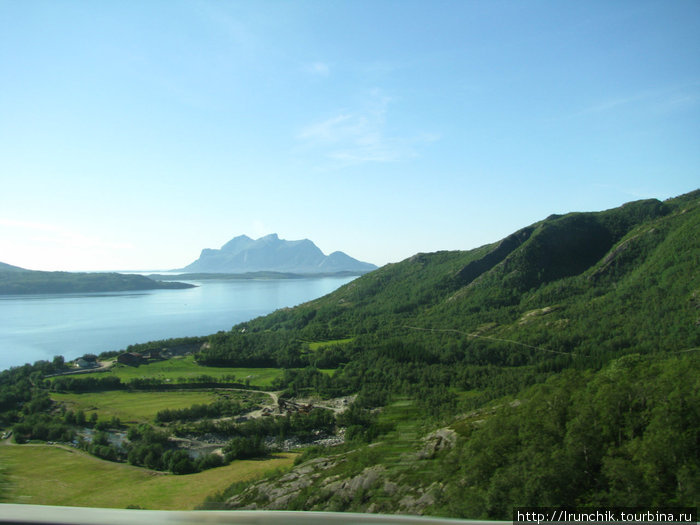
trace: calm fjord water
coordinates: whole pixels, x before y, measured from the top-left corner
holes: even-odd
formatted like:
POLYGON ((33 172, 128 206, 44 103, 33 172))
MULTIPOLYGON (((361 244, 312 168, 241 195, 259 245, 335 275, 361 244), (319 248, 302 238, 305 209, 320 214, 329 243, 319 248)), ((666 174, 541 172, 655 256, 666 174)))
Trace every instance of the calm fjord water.
POLYGON ((198 287, 184 290, 162 290, 108 293, 0 296, 0 370, 42 359, 50 360, 56 355, 62 355, 68 360, 84 354, 123 349, 130 344, 173 337, 204 335, 231 328, 234 324, 267 314, 279 308, 296 305, 324 295, 351 281, 356 277, 330 278, 287 280, 223 280, 189 281, 198 287))

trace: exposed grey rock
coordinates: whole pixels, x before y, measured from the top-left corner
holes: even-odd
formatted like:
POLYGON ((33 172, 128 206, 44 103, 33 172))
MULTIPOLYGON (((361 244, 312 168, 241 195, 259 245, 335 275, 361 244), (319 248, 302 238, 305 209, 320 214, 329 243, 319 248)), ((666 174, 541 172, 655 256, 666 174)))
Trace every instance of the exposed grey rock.
POLYGON ((352 500, 359 490, 367 490, 380 480, 381 472, 386 470, 384 466, 380 465, 374 466, 365 468, 361 473, 349 479, 341 480, 328 484, 326 488, 338 498, 344 501, 352 500))
POLYGON ((322 472, 342 462, 344 458, 336 456, 332 458, 324 457, 314 458, 294 468, 275 480, 258 482, 253 484, 240 493, 230 498, 227 502, 228 508, 243 509, 260 509, 280 510, 287 509, 290 502, 300 494, 302 490, 310 486, 320 477, 322 472))
POLYGON ((398 485, 388 480, 384 482, 383 489, 386 494, 390 496, 392 496, 397 493, 398 489, 398 485))
POLYGON ((433 432, 424 438, 425 444, 423 448, 416 454, 417 459, 431 459, 440 451, 452 448, 456 443, 457 439, 457 435, 454 430, 447 428, 442 428, 433 432))
MULTIPOLYGON (((327 471, 347 460, 347 452, 333 456, 315 458, 299 465, 276 479, 255 483, 227 501, 227 507, 233 509, 260 509, 279 510, 288 509, 293 501, 304 494, 304 501, 296 501, 308 510, 328 510, 351 509, 362 512, 395 512, 403 514, 421 514, 438 500, 443 489, 442 484, 435 482, 427 487, 416 484, 414 476, 407 478, 379 464, 367 467, 357 474, 345 477, 338 474, 328 475, 327 471)), ((424 438, 432 451, 454 445, 457 436, 450 429, 441 429, 424 438)))

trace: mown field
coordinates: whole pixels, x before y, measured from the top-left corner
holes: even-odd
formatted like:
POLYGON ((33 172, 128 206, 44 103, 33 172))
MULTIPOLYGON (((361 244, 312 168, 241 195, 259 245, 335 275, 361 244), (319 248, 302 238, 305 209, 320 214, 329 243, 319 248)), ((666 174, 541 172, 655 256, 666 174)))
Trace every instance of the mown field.
POLYGON ((24 445, 20 446, 1 444, 0 449, 0 467, 6 472, 8 481, 4 494, 4 501, 13 503, 117 508, 136 506, 146 509, 175 510, 190 510, 202 503, 205 497, 232 483, 254 479, 269 471, 290 467, 296 455, 292 453, 280 453, 269 459, 235 461, 229 465, 189 475, 179 476, 102 460, 77 450, 57 446, 37 445, 24 445))
MULTIPOLYGON (((63 403, 68 409, 77 410, 83 410, 88 417, 92 412, 98 412, 100 419, 106 420, 116 416, 125 424, 152 421, 159 411, 188 408, 194 404, 211 404, 221 396, 209 388, 209 390, 156 391, 150 392, 138 391, 134 392, 121 390, 89 393, 60 393, 52 392, 50 396, 53 401, 63 403)), ((228 395, 234 399, 253 396, 257 400, 266 402, 270 399, 264 394, 260 393, 234 392, 228 395)))

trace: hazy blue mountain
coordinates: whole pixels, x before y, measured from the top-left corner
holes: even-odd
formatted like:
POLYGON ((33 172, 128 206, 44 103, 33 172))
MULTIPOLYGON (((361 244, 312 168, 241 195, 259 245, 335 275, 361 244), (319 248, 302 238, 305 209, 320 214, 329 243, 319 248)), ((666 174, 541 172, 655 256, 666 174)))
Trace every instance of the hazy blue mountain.
POLYGON ((271 234, 254 240, 245 235, 238 236, 223 245, 221 249, 203 249, 198 260, 185 267, 183 271, 192 272, 223 273, 240 273, 266 271, 301 273, 307 274, 341 272, 347 271, 363 273, 376 269, 375 265, 357 260, 342 252, 335 252, 327 256, 311 241, 307 239, 290 241, 279 238, 277 234, 271 234))

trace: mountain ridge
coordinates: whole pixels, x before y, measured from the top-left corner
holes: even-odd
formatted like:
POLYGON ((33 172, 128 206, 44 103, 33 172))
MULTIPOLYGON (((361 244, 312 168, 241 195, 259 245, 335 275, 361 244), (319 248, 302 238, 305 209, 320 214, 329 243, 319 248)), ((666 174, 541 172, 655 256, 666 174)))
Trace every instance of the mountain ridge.
POLYGON ((244 273, 266 271, 306 274, 342 272, 350 271, 360 273, 364 273, 377 269, 375 265, 357 260, 342 252, 336 251, 327 256, 309 239, 291 240, 280 239, 276 232, 254 240, 246 235, 237 236, 226 243, 219 249, 204 248, 196 261, 184 267, 181 271, 204 273, 244 273))
MULTIPOLYGON (((692 325, 699 315, 687 309, 687 304, 695 304, 692 294, 700 295, 699 277, 691 278, 700 220, 700 190, 663 201, 653 199, 633 202, 601 212, 575 212, 549 217, 519 230, 499 241, 468 251, 446 251, 417 254, 403 261, 386 265, 347 284, 330 294, 288 311, 274 313, 241 326, 252 332, 255 326, 298 330, 303 338, 342 339, 359 333, 378 341, 404 331, 404 325, 475 332, 488 326, 493 336, 524 329, 517 321, 529 311, 558 305, 550 316, 571 327, 572 320, 603 312, 598 322, 614 331, 615 323, 629 325, 631 319, 655 332, 653 337, 641 337, 630 330, 625 345, 639 344, 641 348, 651 348, 653 339, 663 347, 686 339, 687 328, 674 332, 669 328, 679 321, 673 317, 682 313, 692 325), (629 298, 665 293, 666 309, 655 314, 656 303, 640 299, 634 309, 629 298), (629 320, 617 320, 617 312, 628 309, 629 320), (669 269, 688 278, 668 280, 669 269), (650 319, 669 320, 653 329, 650 319), (661 279, 672 293, 659 290, 661 279)), ((569 353, 579 347, 583 355, 614 353, 619 344, 607 340, 592 348, 586 322, 578 327, 579 335, 562 337, 558 330, 551 332, 553 351, 569 353)), ((530 344, 545 336, 529 334, 530 344)))

